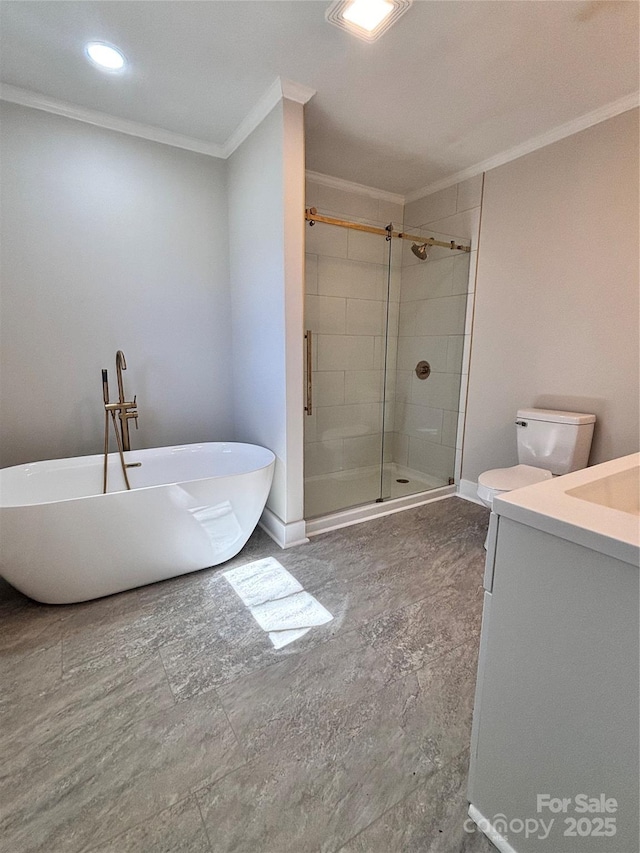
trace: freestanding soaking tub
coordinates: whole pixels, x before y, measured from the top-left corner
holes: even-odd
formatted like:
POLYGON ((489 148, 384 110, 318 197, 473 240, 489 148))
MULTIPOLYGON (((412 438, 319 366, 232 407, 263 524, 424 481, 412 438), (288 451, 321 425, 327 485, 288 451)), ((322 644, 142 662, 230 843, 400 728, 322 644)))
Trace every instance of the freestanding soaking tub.
POLYGON ((126 463, 142 463, 127 470, 132 490, 126 491, 117 452, 108 456, 108 493, 102 494, 103 455, 29 463, 0 470, 0 574, 21 592, 40 602, 56 604, 89 600, 222 563, 239 552, 255 528, 266 503, 273 476, 275 455, 266 448, 242 443, 206 443, 125 452, 126 463))

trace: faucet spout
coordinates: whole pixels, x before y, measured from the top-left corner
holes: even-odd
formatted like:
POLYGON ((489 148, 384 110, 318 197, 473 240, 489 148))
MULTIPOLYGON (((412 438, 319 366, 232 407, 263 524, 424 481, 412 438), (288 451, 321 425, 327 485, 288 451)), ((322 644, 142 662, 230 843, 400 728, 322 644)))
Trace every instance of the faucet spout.
POLYGON ((125 402, 125 397, 124 393, 122 371, 127 369, 125 356, 122 350, 118 350, 116 354, 116 368, 119 397, 119 402, 121 403, 125 402))
POLYGON ((122 350, 118 350, 116 354, 116 368, 119 399, 117 404, 107 404, 106 408, 118 411, 118 415, 121 429, 123 451, 130 451, 129 424, 131 418, 135 419, 136 429, 138 425, 138 414, 136 406, 137 405, 135 395, 132 402, 126 400, 124 391, 122 371, 127 369, 126 360, 122 350))

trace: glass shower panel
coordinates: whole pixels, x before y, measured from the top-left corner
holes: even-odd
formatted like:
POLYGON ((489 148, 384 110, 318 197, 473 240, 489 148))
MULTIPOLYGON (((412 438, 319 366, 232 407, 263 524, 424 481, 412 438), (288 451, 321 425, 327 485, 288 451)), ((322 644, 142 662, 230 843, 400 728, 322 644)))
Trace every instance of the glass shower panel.
POLYGON ((317 222, 306 230, 306 266, 305 327, 312 335, 311 393, 312 413, 305 416, 305 518, 311 518, 381 499, 383 438, 384 362, 389 358, 386 339, 390 244, 383 236, 317 222))
MULTIPOLYGON (((383 498, 396 498, 452 484, 456 475, 456 451, 460 413, 464 408, 464 400, 460 399, 464 347, 467 298, 469 290, 469 253, 435 246, 427 248, 424 260, 413 252, 411 242, 403 240, 401 248, 397 335, 389 334, 387 360, 395 381, 387 380, 388 396, 385 410, 385 461, 383 481, 383 498)), ((413 232, 423 238, 468 245, 470 239, 423 230, 413 232)))

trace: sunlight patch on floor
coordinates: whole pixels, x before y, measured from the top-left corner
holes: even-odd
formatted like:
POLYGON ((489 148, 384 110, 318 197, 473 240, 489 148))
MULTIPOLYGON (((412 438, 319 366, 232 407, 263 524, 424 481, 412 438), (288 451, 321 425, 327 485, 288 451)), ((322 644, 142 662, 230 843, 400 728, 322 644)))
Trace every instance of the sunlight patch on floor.
POLYGON ((274 558, 265 558, 222 573, 224 577, 247 607, 258 624, 267 633, 274 647, 279 649, 303 636, 314 627, 325 624, 333 619, 333 615, 310 594, 304 590, 300 583, 274 558))

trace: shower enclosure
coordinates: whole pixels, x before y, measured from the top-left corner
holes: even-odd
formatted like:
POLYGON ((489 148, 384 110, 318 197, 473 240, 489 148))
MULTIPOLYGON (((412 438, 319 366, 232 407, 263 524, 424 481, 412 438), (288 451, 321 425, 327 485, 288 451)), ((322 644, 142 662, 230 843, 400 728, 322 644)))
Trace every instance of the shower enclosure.
POLYGON ((343 221, 312 208, 307 211, 305 326, 307 341, 307 400, 305 422, 305 518, 309 520, 354 507, 416 495, 451 486, 455 477, 460 398, 469 271, 469 239, 412 229, 408 240, 400 224, 343 221))

